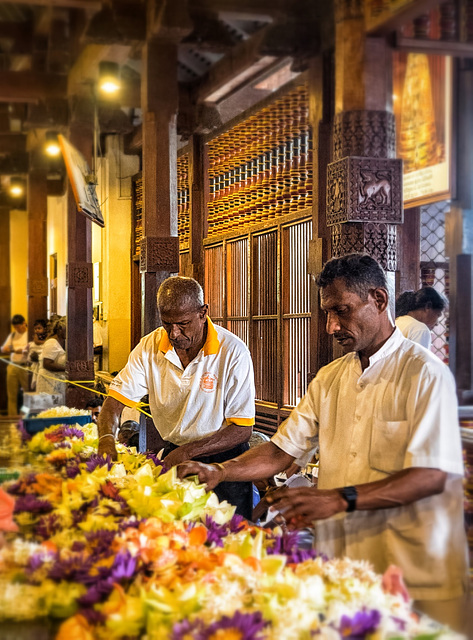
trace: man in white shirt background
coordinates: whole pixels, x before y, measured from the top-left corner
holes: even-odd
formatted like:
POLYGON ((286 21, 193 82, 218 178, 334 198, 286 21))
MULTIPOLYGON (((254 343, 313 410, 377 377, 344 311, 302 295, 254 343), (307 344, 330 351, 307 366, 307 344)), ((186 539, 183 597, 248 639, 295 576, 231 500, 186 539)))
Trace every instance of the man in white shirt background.
POLYGON ((6 339, 1 348, 2 354, 9 355, 11 364, 7 365, 7 386, 8 408, 8 415, 18 415, 18 398, 19 390, 28 391, 29 387, 29 372, 26 366, 27 356, 25 351, 28 343, 27 326, 25 318, 20 314, 15 314, 12 318, 11 322, 13 330, 6 339))
POLYGON ((388 289, 384 272, 374 259, 365 255, 352 254, 328 261, 318 278, 321 306, 326 314, 326 329, 347 353, 321 369, 310 384, 306 395, 273 437, 271 441, 221 465, 204 465, 191 461, 180 465, 178 471, 181 477, 195 473, 210 489, 223 480, 257 480, 272 476, 319 443, 320 463, 318 487, 278 489, 267 498, 283 515, 291 528, 314 527, 316 548, 330 555, 369 560, 377 572, 384 572, 392 563, 401 567, 407 586, 417 608, 458 630, 463 630, 468 578, 467 550, 463 519, 463 464, 454 379, 449 370, 437 357, 403 336, 393 324, 388 309, 388 289))
MULTIPOLYGON (((99 452, 116 456, 115 439, 119 425, 119 419, 124 407, 135 407, 144 395, 148 395, 150 409, 154 424, 165 444, 163 461, 169 467, 191 459, 220 463, 247 450, 255 415, 253 368, 249 350, 241 340, 229 331, 213 324, 208 316, 208 305, 204 304, 203 292, 198 282, 192 279, 177 276, 166 279, 159 288, 157 302, 162 326, 143 338, 130 355, 127 364, 110 384, 109 393, 98 419, 99 435, 99 452)), ((241 484, 225 482, 215 489, 219 499, 228 501, 237 507, 237 513, 251 518, 253 494, 251 482, 241 484)))
POLYGON ((401 331, 404 336, 428 349, 431 347, 432 337, 431 333, 438 322, 447 305, 446 299, 432 287, 424 287, 416 291, 405 291, 396 299, 396 325, 401 331))

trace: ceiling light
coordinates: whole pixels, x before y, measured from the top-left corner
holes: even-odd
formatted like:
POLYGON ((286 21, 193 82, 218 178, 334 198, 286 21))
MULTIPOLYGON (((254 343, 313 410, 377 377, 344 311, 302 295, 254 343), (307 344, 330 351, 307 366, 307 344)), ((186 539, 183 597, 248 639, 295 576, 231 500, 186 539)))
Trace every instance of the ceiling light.
POLYGON ((9 192, 11 196, 18 197, 22 196, 24 192, 24 182, 22 178, 19 178, 13 177, 11 178, 10 179, 10 185, 9 192))
POLYGON ((99 80, 98 84, 99 90, 108 94, 116 93, 121 87, 119 66, 116 62, 101 61, 99 64, 99 80))
POLYGON ((52 131, 46 132, 46 137, 45 150, 48 155, 52 157, 57 157, 60 153, 60 149, 58 141, 57 133, 52 131))

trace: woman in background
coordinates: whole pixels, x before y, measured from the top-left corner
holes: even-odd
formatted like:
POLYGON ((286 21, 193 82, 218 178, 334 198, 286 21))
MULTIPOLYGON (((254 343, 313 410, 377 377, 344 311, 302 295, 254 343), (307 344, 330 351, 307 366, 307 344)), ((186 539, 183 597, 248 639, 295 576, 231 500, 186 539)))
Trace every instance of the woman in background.
POLYGON ((39 368, 36 392, 44 392, 50 394, 57 394, 61 396, 60 404, 65 404, 65 383, 66 355, 65 349, 66 333, 66 318, 64 316, 55 322, 50 336, 44 344, 39 368))
POLYGON ((430 349, 431 345, 431 332, 436 325, 447 304, 445 297, 439 293, 432 287, 425 287, 415 291, 407 291, 402 293, 396 300, 396 325, 401 331, 405 337, 424 346, 425 348, 430 349))

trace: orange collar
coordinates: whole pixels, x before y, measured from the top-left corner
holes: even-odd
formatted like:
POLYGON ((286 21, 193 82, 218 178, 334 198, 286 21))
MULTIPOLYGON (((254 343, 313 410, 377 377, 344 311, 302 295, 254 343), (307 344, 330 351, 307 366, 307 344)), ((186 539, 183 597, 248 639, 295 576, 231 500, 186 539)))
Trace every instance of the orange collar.
MULTIPOLYGON (((207 336, 203 348, 204 352, 204 356, 212 355, 218 353, 220 343, 218 337, 217 331, 209 316, 207 319, 207 336)), ((159 345, 159 350, 166 354, 172 347, 167 332, 164 329, 159 345)))

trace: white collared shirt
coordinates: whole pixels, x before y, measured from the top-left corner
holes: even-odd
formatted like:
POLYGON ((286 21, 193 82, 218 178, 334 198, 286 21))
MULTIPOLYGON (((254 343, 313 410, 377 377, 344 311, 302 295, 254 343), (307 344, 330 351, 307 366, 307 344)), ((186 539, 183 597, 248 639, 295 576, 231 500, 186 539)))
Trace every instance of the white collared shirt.
POLYGON ((22 350, 22 354, 13 352, 19 349, 26 350, 28 343, 28 335, 27 331, 21 333, 17 331, 13 331, 7 338, 3 344, 1 348, 5 348, 7 345, 13 350, 10 354, 10 361, 14 364, 26 364, 27 359, 27 355, 22 350))
POLYGON ((254 425, 255 407, 254 375, 250 353, 245 344, 236 336, 224 328, 214 325, 208 317, 207 339, 204 346, 194 359, 184 368, 164 329, 160 327, 143 338, 131 353, 127 364, 110 385, 109 394, 127 406, 134 407, 144 395, 149 394, 150 409, 155 425, 163 439, 179 445, 198 440, 210 435, 229 423, 245 426, 254 425))
POLYGON ((406 315, 404 316, 399 316, 395 322, 397 326, 405 337, 423 346, 428 349, 430 349, 432 339, 431 332, 427 325, 423 323, 411 316, 406 315))
POLYGON ((319 489, 328 489, 366 483, 382 479, 400 470, 413 467, 435 468, 449 473, 444 493, 420 500, 408 506, 374 511, 358 511, 315 523, 317 548, 331 555, 347 555, 352 558, 371 560, 379 573, 393 563, 402 568, 412 597, 416 599, 446 599, 461 595, 466 574, 466 545, 463 520, 462 453, 454 379, 449 369, 434 355, 407 339, 396 329, 391 337, 370 359, 368 366, 363 372, 358 354, 352 352, 322 368, 309 386, 307 394, 279 429, 273 440, 276 445, 296 458, 315 446, 318 436, 320 449, 319 489))

